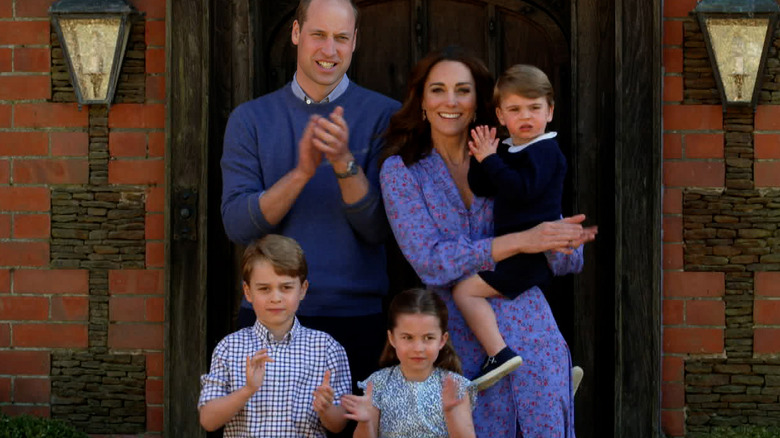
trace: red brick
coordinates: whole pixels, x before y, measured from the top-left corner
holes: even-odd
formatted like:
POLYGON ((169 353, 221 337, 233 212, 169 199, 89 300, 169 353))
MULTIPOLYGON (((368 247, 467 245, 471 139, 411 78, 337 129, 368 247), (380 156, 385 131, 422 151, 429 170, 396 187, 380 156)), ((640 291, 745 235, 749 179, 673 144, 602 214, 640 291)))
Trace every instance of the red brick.
POLYGON ((151 74, 158 73, 165 73, 165 50, 163 49, 150 48, 146 50, 146 72, 151 74))
POLYGON ((686 303, 686 324, 690 326, 725 326, 725 303, 721 300, 688 300, 686 303))
POLYGON ((14 403, 49 403, 50 399, 51 386, 50 379, 46 378, 16 378, 14 382, 14 403))
POLYGON ((761 325, 780 325, 780 300, 774 300, 758 299, 754 301, 754 323, 761 325))
POLYGON ((16 324, 13 331, 12 344, 17 347, 36 347, 59 348, 86 348, 88 345, 88 333, 86 324, 16 324))
POLYGON ((759 131, 770 130, 780 130, 780 109, 775 105, 758 105, 755 114, 755 130, 759 131))
POLYGON ((0 347, 10 347, 10 324, 4 323, 0 323, 0 347))
POLYGON ((0 76, 0 100, 22 100, 49 99, 51 96, 51 81, 49 76, 0 76))
POLYGON ((755 158, 760 159, 775 159, 780 158, 780 134, 768 134, 754 133, 754 146, 755 158))
POLYGON ((673 381, 682 381, 684 377, 684 358, 665 355, 663 358, 662 369, 662 379, 664 382, 673 381))
POLYGON ((664 272, 663 285, 664 297, 680 297, 684 298, 697 297, 722 297, 725 293, 725 274, 721 272, 693 272, 670 271, 664 272))
POLYGON ((691 11, 693 11, 697 4, 698 0, 666 0, 663 4, 663 11, 664 17, 688 17, 691 11))
POLYGON ((84 132, 50 132, 51 152, 51 156, 87 156, 89 143, 88 133, 84 132))
POLYGON ((109 321, 128 322, 141 322, 145 321, 145 299, 142 297, 120 297, 114 296, 109 299, 109 321))
POLYGON ((77 297, 67 296, 63 297, 55 296, 51 298, 51 317, 52 321, 84 321, 88 320, 89 312, 89 300, 85 297, 77 297))
POLYGON ((165 104, 115 104, 109 113, 109 128, 131 128, 162 129, 165 127, 165 104))
POLYGON ((146 403, 153 405, 162 405, 164 400, 164 389, 163 380, 159 379, 147 379, 146 384, 146 403))
POLYGON ((723 187, 725 179, 725 164, 721 161, 666 161, 663 166, 664 180, 664 186, 683 187, 723 187))
POLYGON ((89 167, 87 159, 41 159, 15 160, 14 167, 14 181, 17 183, 28 184, 85 184, 89 182, 89 167))
POLYGON ((146 320, 149 322, 165 322, 165 302, 164 298, 158 298, 150 297, 146 298, 145 307, 146 320))
POLYGON ((40 156, 48 154, 48 135, 44 132, 0 132, 0 156, 40 156))
POLYGON ((681 244, 665 243, 663 246, 663 269, 683 269, 683 247, 681 244))
POLYGON ((109 162, 109 183, 116 184, 133 184, 144 185, 163 184, 165 179, 165 163, 161 160, 113 160, 109 162))
POLYGON ((780 329, 776 328, 754 328, 754 353, 759 354, 767 354, 776 355, 780 349, 780 329))
POLYGON ((702 159, 713 158, 724 158, 724 134, 687 134, 684 136, 685 148, 685 154, 686 158, 693 159, 698 158, 702 159))
POLYGON ((754 162, 754 173, 755 187, 780 187, 780 160, 776 161, 775 160, 767 161, 760 160, 754 162))
POLYGON ((10 241, 6 242, 0 242, 0 266, 46 266, 49 262, 49 244, 44 242, 21 242, 10 241))
POLYGON ((7 128, 11 127, 12 109, 11 105, 6 105, 0 104, 0 128, 7 128))
POLYGON ((147 430, 161 432, 163 429, 163 406, 147 406, 147 430))
POLYGON ((663 134, 663 159, 678 159, 682 158, 682 134, 663 134))
POLYGON ((162 324, 130 324, 132 323, 116 324, 109 324, 108 335, 108 347, 118 349, 141 349, 162 350, 164 346, 164 332, 162 324))
POLYGON ((16 127, 31 127, 35 128, 46 127, 56 127, 60 128, 69 127, 87 127, 88 123, 88 111, 85 107, 79 112, 77 104, 63 103, 30 103, 28 104, 17 104, 15 107, 15 115, 14 122, 16 127))
POLYGON ((150 132, 148 136, 148 153, 149 157, 165 157, 165 132, 150 132))
POLYGON ((166 200, 164 187, 151 187, 146 190, 146 208, 147 212, 164 212, 166 200))
POLYGON ((0 269, 0 293, 9 293, 10 291, 10 273, 9 271, 4 269, 0 269))
POLYGON ((664 105, 663 110, 664 130, 723 130, 723 120, 722 107, 718 105, 664 105))
POLYGON ((166 6, 166 2, 161 0, 134 0, 133 3, 136 8, 137 9, 142 12, 145 12, 147 20, 165 18, 166 6))
POLYGON ((15 239, 44 239, 50 237, 50 216, 47 214, 16 214, 14 218, 14 229, 13 234, 15 239))
POLYGON ((713 328, 693 328, 665 327, 663 334, 663 351, 670 353, 689 353, 693 354, 714 353, 721 353, 724 348, 724 334, 723 329, 713 328))
POLYGON ((10 160, 6 159, 0 159, 0 184, 9 184, 10 180, 10 160))
POLYGON ((3 205, 2 210, 7 211, 50 211, 50 196, 49 189, 41 187, 0 187, 0 205, 3 205))
POLYGON ((0 374, 13 375, 39 375, 48 376, 50 372, 50 352, 46 351, 0 350, 0 374))
POLYGON ((146 368, 148 377, 162 377, 164 374, 164 353, 147 353, 146 358, 146 368))
POLYGON ((13 17, 13 12, 12 1, 14 0, 0 0, 0 18, 9 18, 13 17))
POLYGON ((109 133, 109 150, 111 157, 146 157, 147 151, 147 136, 146 132, 112 132, 109 133))
POLYGON ((780 297, 780 272, 756 272, 754 280, 755 295, 758 296, 780 297))
POLYGON ((166 31, 165 21, 161 20, 157 20, 153 21, 147 21, 145 27, 145 41, 147 46, 154 47, 164 47, 166 40, 165 29, 166 31))
POLYGON ((50 418, 50 406, 32 405, 11 404, 13 405, 0 406, 0 411, 10 417, 25 415, 44 418, 50 418))
POLYGON ((663 323, 665 326, 676 325, 682 325, 684 322, 684 300, 675 300, 665 299, 663 302, 663 309, 662 313, 663 317, 663 323))
POLYGON ((663 242, 683 242, 683 220, 682 216, 663 216, 663 242))
POLYGON ((164 216, 161 214, 147 214, 145 223, 146 223, 145 227, 146 239, 149 240, 163 240, 165 236, 164 220, 164 216))
POLYGON ((0 320, 37 320, 39 321, 48 319, 49 313, 49 307, 48 299, 43 297, 15 296, 0 296, 0 320))
POLYGON ((0 239, 6 239, 11 237, 11 214, 0 214, 0 239))
POLYGON ((0 45, 48 45, 50 42, 50 32, 49 19, 42 21, 0 21, 0 45))
POLYGON ((23 1, 16 0, 16 17, 48 17, 48 9, 54 1, 52 0, 21 0, 23 1))
POLYGON ((109 294, 135 294, 139 295, 162 294, 164 286, 163 282, 164 278, 164 271, 160 270, 135 270, 113 270, 109 271, 109 294))
POLYGON ((683 78, 680 76, 664 76, 663 101, 668 102, 681 102, 683 99, 683 78))
POLYGON ((88 279, 88 270, 67 269, 58 270, 30 270, 26 269, 14 271, 14 293, 68 294, 72 295, 77 294, 86 296, 89 292, 88 279))
POLYGON ((0 380, 0 403, 7 403, 11 402, 11 378, 7 377, 2 377, 0 380))
POLYGON ((670 437, 681 437, 685 435, 685 415, 683 410, 661 410, 662 420, 662 429, 665 434, 670 437))
POLYGON ((12 49, 8 48, 0 48, 0 72, 10 72, 12 69, 12 49))
POLYGON ((663 66, 666 73, 683 73, 683 50, 680 48, 665 48, 663 51, 663 66))
POLYGON ((683 39, 683 21, 672 21, 666 20, 663 24, 663 45, 673 45, 677 46, 682 45, 683 39))
POLYGON ((667 409, 681 409, 685 407, 685 393, 684 384, 680 383, 662 383, 662 408, 667 409))
POLYGON ((165 76, 159 75, 155 76, 147 75, 146 80, 146 99, 149 101, 164 101, 166 98, 165 80, 165 76))
MULTIPOLYGON (((49 73, 51 69, 51 61, 50 50, 47 48, 34 48, 16 47, 14 50, 14 71, 19 72, 38 72, 49 73)), ((46 76, 47 80, 50 77, 46 76)))
POLYGON ((146 267, 164 267, 165 263, 164 242, 147 242, 146 247, 146 267))

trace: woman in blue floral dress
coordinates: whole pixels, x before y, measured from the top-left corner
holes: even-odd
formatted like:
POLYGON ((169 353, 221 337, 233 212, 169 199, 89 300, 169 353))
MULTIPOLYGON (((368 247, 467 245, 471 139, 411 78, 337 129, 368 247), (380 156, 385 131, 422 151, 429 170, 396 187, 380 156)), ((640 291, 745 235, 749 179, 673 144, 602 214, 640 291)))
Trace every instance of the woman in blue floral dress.
MULTIPOLYGON (((493 238, 493 200, 474 196, 467 183, 469 160, 467 143, 470 129, 477 124, 497 125, 491 103, 493 83, 490 74, 482 62, 457 48, 451 47, 430 54, 418 63, 410 76, 407 95, 403 107, 391 120, 386 137, 388 154, 380 173, 386 212, 400 249, 427 287, 439 293, 449 308, 450 337, 463 363, 464 376, 475 376, 485 357, 484 351, 466 324, 452 300, 451 289, 458 281, 479 271, 492 269, 496 262, 519 253, 546 252, 553 274, 560 275, 580 271, 582 264, 581 244, 595 237, 595 229, 581 227, 582 215, 542 224, 526 231, 493 238)), ((541 291, 535 286, 513 300, 491 299, 502 334, 508 345, 524 359, 524 365, 494 386, 480 393, 474 411, 474 421, 477 437, 574 437, 570 353, 541 291)))

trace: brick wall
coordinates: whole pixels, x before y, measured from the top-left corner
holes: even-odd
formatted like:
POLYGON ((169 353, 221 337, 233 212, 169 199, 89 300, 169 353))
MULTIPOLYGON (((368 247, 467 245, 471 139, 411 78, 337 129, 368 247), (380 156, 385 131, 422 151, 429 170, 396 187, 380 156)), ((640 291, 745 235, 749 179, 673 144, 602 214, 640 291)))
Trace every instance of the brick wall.
POLYGON ((669 436, 706 437, 714 427, 745 424, 780 425, 780 292, 780 220, 780 105, 780 55, 780 31, 775 34, 757 110, 742 108, 723 110, 699 25, 692 14, 697 0, 668 0, 664 2, 663 182, 664 186, 663 221, 663 299, 662 430, 669 436))
POLYGON ((114 106, 77 106, 64 66, 62 53, 46 12, 54 0, 0 0, 0 411, 13 415, 26 413, 63 419, 92 434, 159 436, 163 425, 164 232, 165 68, 165 0, 128 0, 145 15, 134 24, 114 106))

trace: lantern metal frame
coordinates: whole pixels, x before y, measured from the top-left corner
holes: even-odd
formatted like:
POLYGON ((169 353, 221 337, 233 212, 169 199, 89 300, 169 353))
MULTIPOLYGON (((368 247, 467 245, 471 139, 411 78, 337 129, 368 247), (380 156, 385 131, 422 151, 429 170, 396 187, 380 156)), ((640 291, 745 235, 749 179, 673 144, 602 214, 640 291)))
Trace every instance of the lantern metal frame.
POLYGON ((774 0, 701 0, 694 10, 701 28, 717 85, 725 111, 725 106, 751 106, 755 109, 764 79, 764 73, 769 46, 772 42, 780 8, 774 0), (747 19, 763 18, 768 20, 767 32, 764 36, 763 46, 751 98, 747 101, 730 101, 727 96, 722 76, 718 64, 707 23, 708 19, 740 20, 747 19))
POLYGON ((71 80, 79 105, 98 104, 110 105, 113 100, 128 42, 133 18, 139 12, 124 0, 58 0, 49 7, 49 14, 59 39, 68 68, 71 80), (105 99, 86 99, 81 89, 81 83, 78 79, 76 70, 73 63, 71 49, 63 35, 60 19, 105 19, 107 18, 118 18, 120 22, 109 76, 107 93, 105 99))

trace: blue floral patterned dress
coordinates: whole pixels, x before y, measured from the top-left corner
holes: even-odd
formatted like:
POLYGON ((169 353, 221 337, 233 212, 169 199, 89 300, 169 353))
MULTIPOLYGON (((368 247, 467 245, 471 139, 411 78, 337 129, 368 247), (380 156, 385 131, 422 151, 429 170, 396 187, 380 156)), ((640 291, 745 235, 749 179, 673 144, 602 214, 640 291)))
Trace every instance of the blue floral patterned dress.
MULTIPOLYGON (((493 205, 490 199, 475 197, 470 208, 466 208, 441 156, 434 149, 431 154, 407 168, 399 156, 390 157, 383 164, 380 176, 387 215, 400 249, 427 287, 439 293, 448 305, 450 337, 463 363, 464 376, 475 376, 486 354, 457 309, 451 295, 451 288, 458 281, 479 271, 492 269, 491 243, 493 234, 493 205)), ((502 334, 508 345, 522 356, 524 363, 520 368, 489 389, 480 392, 474 413, 475 430, 478 438, 501 437, 557 437, 574 438, 573 398, 570 373, 571 361, 569 349, 559 330, 544 296, 538 288, 533 287, 513 300, 499 298, 490 300, 502 334)), ((546 254, 555 275, 577 272, 583 267, 581 247, 571 256, 554 253, 546 254)))

